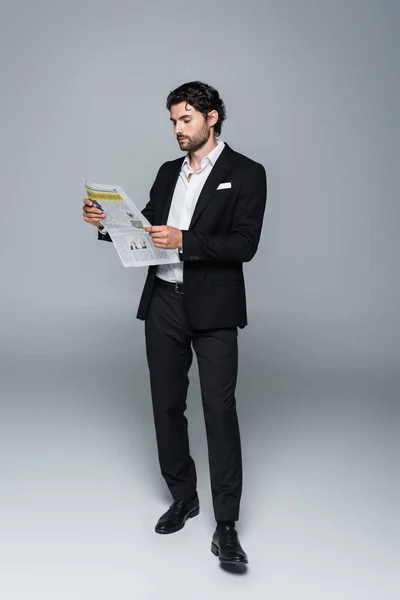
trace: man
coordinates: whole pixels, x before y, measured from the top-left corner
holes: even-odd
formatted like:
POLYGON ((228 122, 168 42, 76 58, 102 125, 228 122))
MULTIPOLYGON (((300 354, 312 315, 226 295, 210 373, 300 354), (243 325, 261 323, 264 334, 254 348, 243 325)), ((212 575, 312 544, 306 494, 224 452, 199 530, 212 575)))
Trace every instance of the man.
MULTIPOLYGON (((145 324, 146 350, 149 369, 158 454, 162 474, 175 501, 156 523, 155 532, 166 534, 180 530, 188 519, 199 514, 195 465, 190 453, 185 413, 189 371, 192 360, 192 346, 197 355, 208 446, 212 497, 217 526, 213 536, 211 550, 224 563, 248 563, 247 556, 240 544, 235 526, 238 519, 242 485, 241 448, 235 397, 238 358, 237 329, 247 325, 245 290, 242 263, 251 260, 257 251, 266 203, 266 174, 263 166, 236 152, 218 138, 226 115, 224 104, 216 90, 208 85, 197 81, 184 84, 170 93, 167 99, 167 106, 180 148, 187 156, 163 164, 158 172, 143 214, 153 226, 147 228, 156 247, 177 250, 180 263, 149 268, 137 315, 145 324)), ((84 220, 100 228, 99 220, 105 216, 87 197, 84 201, 84 220)), ((110 241, 109 235, 103 230, 98 233, 98 239, 110 241)))

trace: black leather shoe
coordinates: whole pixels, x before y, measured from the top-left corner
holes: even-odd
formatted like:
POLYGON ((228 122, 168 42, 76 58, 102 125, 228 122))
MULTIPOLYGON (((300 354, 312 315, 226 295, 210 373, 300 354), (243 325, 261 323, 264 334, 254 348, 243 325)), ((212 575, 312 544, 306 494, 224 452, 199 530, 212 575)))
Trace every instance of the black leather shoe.
POLYGON ((183 528, 187 519, 197 516, 199 513, 199 500, 197 496, 193 499, 185 501, 182 500, 174 502, 170 507, 167 512, 162 515, 155 526, 155 532, 162 534, 168 534, 176 532, 183 528))
POLYGON ((248 564, 248 559, 246 554, 242 548, 239 541, 236 529, 232 525, 227 525, 221 528, 217 528, 214 533, 211 546, 211 550, 214 555, 218 556, 220 561, 224 563, 243 563, 248 564))

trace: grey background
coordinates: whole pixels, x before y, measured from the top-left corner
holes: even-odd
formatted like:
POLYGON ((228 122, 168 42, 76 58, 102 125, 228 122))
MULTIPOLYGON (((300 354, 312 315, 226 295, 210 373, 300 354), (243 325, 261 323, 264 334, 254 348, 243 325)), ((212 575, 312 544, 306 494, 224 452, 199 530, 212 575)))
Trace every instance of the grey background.
POLYGON ((399 4, 394 1, 267 1, 182 3, 178 2, 39 2, 1 2, 1 253, 0 578, 0 593, 3 600, 135 598, 242 598, 366 600, 398 598, 399 518, 399 355, 398 208, 399 4), (217 87, 227 105, 228 117, 222 137, 235 149, 265 164, 268 177, 268 201, 261 244, 255 259, 245 267, 250 325, 240 333, 240 371, 237 397, 246 471, 239 534, 250 559, 249 571, 242 578, 220 569, 209 548, 213 526, 205 437, 196 369, 194 364, 188 411, 193 454, 197 464, 202 513, 175 536, 156 536, 152 527, 171 501, 158 472, 142 326, 135 316, 145 272, 123 268, 112 245, 96 243, 96 231, 81 219, 82 177, 122 185, 138 205, 143 207, 159 164, 180 154, 164 104, 169 90, 191 79, 202 79, 217 87))

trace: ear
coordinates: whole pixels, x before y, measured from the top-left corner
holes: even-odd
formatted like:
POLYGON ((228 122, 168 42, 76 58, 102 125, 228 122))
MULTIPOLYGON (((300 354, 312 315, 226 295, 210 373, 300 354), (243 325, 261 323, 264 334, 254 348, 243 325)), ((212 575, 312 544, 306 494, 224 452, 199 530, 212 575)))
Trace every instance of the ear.
POLYGON ((209 112, 207 116, 207 119, 209 126, 215 126, 215 125, 218 121, 219 115, 218 111, 214 110, 213 110, 209 112))

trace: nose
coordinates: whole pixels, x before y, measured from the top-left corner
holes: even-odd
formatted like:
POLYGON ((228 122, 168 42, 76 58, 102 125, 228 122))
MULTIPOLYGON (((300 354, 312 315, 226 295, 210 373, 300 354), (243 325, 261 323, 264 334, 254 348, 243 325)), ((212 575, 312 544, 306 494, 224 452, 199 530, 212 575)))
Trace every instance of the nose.
POLYGON ((177 123, 174 128, 174 131, 175 135, 179 135, 183 133, 183 131, 182 124, 177 123))

